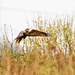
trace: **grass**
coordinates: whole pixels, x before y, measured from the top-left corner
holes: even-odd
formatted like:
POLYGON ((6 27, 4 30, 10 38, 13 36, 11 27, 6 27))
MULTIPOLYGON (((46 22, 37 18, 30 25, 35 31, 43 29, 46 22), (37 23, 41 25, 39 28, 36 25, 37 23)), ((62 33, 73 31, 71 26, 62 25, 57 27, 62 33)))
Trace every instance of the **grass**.
MULTIPOLYGON (((49 32, 51 36, 49 37, 42 37, 44 38, 38 37, 34 37, 25 39, 23 43, 23 47, 20 49, 19 45, 13 42, 11 44, 10 42, 7 35, 6 31, 5 30, 5 35, 3 37, 3 43, 0 43, 0 50, 1 54, 0 61, 0 75, 74 75, 75 73, 75 33, 72 29, 73 26, 72 21, 73 23, 73 18, 70 18, 70 19, 66 21, 66 18, 64 21, 60 19, 61 20, 53 20, 53 22, 52 23, 48 22, 46 21, 48 20, 44 20, 44 21, 38 17, 38 19, 33 21, 35 25, 39 28, 39 30, 43 31, 47 31, 49 32), (26 51, 23 49, 26 48, 26 51)), ((12 28, 11 30, 11 34, 13 37, 12 28)))

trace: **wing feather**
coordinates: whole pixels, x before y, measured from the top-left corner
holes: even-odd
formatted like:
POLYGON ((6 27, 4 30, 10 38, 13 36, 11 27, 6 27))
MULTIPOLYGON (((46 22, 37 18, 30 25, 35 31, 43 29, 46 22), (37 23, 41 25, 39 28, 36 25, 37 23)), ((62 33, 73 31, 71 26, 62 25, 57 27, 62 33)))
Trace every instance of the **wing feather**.
POLYGON ((34 30, 34 29, 30 31, 28 35, 29 36, 48 36, 48 34, 47 33, 36 30, 34 30))

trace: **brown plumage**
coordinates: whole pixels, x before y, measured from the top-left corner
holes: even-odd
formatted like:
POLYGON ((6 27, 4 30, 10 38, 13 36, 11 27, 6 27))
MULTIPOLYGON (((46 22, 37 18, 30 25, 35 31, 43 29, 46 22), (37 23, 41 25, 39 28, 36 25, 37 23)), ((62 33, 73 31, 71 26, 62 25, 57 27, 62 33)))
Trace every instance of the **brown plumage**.
POLYGON ((28 27, 26 30, 20 32, 16 38, 15 37, 16 43, 20 43, 21 40, 26 38, 28 36, 48 36, 48 34, 44 32, 39 31, 34 29, 30 31, 29 31, 28 27))

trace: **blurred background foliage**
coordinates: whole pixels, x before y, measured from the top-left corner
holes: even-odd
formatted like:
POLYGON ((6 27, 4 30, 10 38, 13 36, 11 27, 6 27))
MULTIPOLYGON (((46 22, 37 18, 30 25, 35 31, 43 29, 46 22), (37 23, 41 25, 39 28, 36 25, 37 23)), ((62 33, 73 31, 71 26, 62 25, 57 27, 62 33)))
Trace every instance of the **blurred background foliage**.
POLYGON ((33 24, 36 28, 37 29, 44 32, 49 33, 50 36, 48 37, 27 37, 23 42, 22 40, 23 46, 20 46, 20 44, 16 44, 13 40, 13 31, 11 26, 10 25, 11 30, 12 42, 9 41, 6 31, 5 27, 7 26, 5 24, 4 26, 3 43, 0 43, 0 55, 1 53, 0 60, 0 75, 65 75, 63 74, 68 75, 74 75, 75 73, 75 34, 73 22, 73 17, 68 16, 66 20, 66 18, 62 19, 57 19, 53 20, 49 19, 50 20, 46 19, 42 19, 44 18, 42 16, 38 16, 38 18, 33 20, 33 24))

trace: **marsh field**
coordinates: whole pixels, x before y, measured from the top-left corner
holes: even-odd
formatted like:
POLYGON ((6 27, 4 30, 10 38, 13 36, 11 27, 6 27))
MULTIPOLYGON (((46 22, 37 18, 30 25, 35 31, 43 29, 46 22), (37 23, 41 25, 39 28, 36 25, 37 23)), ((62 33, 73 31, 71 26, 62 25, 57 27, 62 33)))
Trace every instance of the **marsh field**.
POLYGON ((45 32, 50 33, 50 36, 48 37, 28 37, 24 40, 22 41, 23 45, 21 46, 13 41, 13 34, 14 36, 13 31, 11 26, 10 28, 11 30, 12 42, 10 42, 7 35, 8 33, 7 34, 5 27, 8 25, 4 25, 4 30, 3 39, 1 43, 0 44, 0 75, 75 75, 75 34, 73 22, 73 17, 68 16, 67 18, 61 19, 49 20, 51 19, 44 19, 40 16, 35 20, 33 20, 33 25, 41 31, 45 32))

